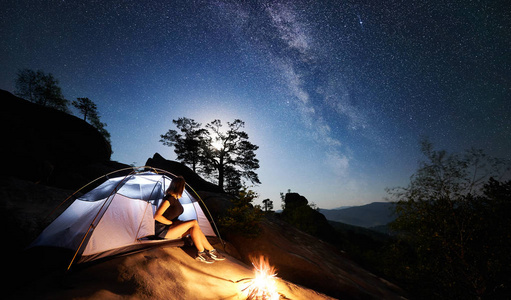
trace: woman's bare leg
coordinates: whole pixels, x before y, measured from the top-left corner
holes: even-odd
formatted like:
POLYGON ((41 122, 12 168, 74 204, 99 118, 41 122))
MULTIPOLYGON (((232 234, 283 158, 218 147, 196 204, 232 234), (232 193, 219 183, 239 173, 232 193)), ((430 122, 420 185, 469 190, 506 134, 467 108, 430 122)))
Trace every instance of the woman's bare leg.
POLYGON ((209 242, 203 233, 198 224, 196 220, 193 220, 194 225, 190 230, 190 234, 194 243, 199 251, 201 252, 205 250, 212 250, 214 249, 209 242))
POLYGON ((202 232, 196 220, 190 220, 192 221, 187 221, 170 227, 165 237, 167 239, 176 239, 186 235, 186 234, 190 234, 193 241, 198 251, 201 252, 205 250, 212 250, 214 249, 209 242, 205 236, 202 232))

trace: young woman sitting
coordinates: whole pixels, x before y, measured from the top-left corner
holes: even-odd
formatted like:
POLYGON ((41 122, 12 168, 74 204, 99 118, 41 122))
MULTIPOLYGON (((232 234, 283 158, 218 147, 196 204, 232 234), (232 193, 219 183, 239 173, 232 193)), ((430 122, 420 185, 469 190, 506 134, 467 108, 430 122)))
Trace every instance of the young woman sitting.
POLYGON ((181 221, 177 219, 184 211, 179 199, 181 198, 185 188, 185 180, 181 175, 173 179, 165 194, 161 204, 154 215, 155 223, 155 235, 162 238, 169 239, 178 239, 189 234, 198 252, 195 259, 201 262, 208 263, 212 263, 218 260, 223 260, 226 258, 212 247, 200 228, 197 220, 181 221))

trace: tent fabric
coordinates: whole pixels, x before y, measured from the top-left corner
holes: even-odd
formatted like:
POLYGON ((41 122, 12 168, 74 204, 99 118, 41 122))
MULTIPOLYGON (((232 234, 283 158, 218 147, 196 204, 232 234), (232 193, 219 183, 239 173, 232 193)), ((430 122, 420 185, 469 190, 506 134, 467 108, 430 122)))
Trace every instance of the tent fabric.
MULTIPOLYGON (((161 203, 165 191, 172 181, 168 176, 151 172, 146 172, 108 179, 91 191, 76 200, 41 233, 31 246, 52 246, 71 249, 79 254, 79 262, 89 261, 111 255, 114 253, 127 252, 134 248, 140 248, 142 243, 153 244, 157 242, 146 238, 154 235, 154 213, 161 203)), ((196 199, 186 190, 180 200, 184 210, 178 219, 184 221, 196 219, 205 236, 216 236, 208 220, 196 199)))

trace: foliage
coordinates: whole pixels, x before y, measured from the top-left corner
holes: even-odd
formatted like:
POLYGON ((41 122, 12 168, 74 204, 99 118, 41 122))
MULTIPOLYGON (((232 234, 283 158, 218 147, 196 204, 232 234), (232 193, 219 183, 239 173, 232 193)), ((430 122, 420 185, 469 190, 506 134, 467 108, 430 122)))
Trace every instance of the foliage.
POLYGON ((227 232, 237 232, 242 233, 248 236, 256 236, 260 231, 258 224, 262 217, 263 213, 258 205, 255 206, 252 204, 253 200, 257 198, 258 194, 247 187, 243 186, 239 193, 239 197, 233 198, 232 207, 228 209, 226 215, 219 220, 219 225, 222 231, 227 232))
POLYGON ((160 142, 169 147, 173 147, 179 161, 191 166, 193 171, 196 172, 199 165, 201 157, 203 157, 203 150, 207 135, 207 130, 201 128, 201 124, 194 121, 194 120, 186 118, 180 118, 177 120, 173 120, 173 122, 182 134, 180 134, 175 130, 169 130, 165 135, 161 135, 160 142))
MULTIPOLYGON (((286 194, 282 192, 280 192, 281 205, 281 209, 284 210, 286 206, 285 201, 285 196, 286 194)), ((291 189, 289 189, 288 188, 287 193, 291 193, 291 189)))
POLYGON ((398 233, 399 241, 392 246, 395 253, 400 253, 400 257, 389 257, 395 264, 392 276, 406 281, 414 292, 427 298, 499 298, 503 290, 509 290, 511 266, 511 261, 508 257, 508 252, 511 247, 510 243, 511 181, 502 183, 488 176, 500 176, 507 168, 504 161, 487 157, 482 151, 470 150, 463 156, 448 154, 444 151, 434 151, 430 143, 423 142, 422 151, 426 158, 412 178, 408 187, 388 190, 397 201, 396 208, 397 217, 390 227, 398 233))
MULTIPOLYGON (((98 116, 97 118, 91 119, 91 123, 93 127, 94 127, 101 133, 108 143, 110 146, 111 144, 111 138, 110 140, 111 135, 110 134, 105 128, 107 125, 107 124, 100 121, 98 116)), ((112 151, 111 152, 112 154, 112 151)))
POLYGON ((265 212, 272 211, 273 209, 273 201, 270 200, 270 199, 266 199, 262 201, 263 203, 264 210, 265 212))
POLYGON ((36 72, 29 69, 23 69, 18 72, 15 82, 15 94, 18 96, 35 103, 50 107, 69 113, 68 105, 69 101, 64 98, 58 82, 51 73, 46 74, 40 70, 36 72))
POLYGON ((224 188, 224 178, 242 177, 247 179, 254 184, 260 184, 257 174, 252 170, 259 169, 259 162, 255 157, 255 152, 259 147, 248 141, 248 134, 241 130, 244 126, 244 122, 238 119, 231 123, 227 122, 228 128, 226 132, 223 132, 222 125, 220 120, 214 120, 205 126, 210 130, 209 141, 206 145, 204 161, 205 173, 210 174, 215 174, 218 179, 218 185, 224 188))
POLYGON ((73 100, 72 105, 78 109, 83 116, 85 122, 88 118, 91 125, 97 129, 103 136, 106 140, 110 146, 111 151, 111 142, 110 138, 111 136, 109 132, 105 128, 108 124, 100 122, 100 117, 97 108, 96 104, 88 98, 78 98, 74 102, 73 100))
POLYGON ((437 151, 433 150, 433 145, 427 140, 421 141, 421 150, 426 159, 419 164, 419 168, 416 173, 412 175, 410 183, 408 187, 400 187, 387 190, 394 200, 397 201, 405 199, 409 200, 428 199, 453 198, 463 195, 478 193, 486 181, 491 177, 499 179, 510 169, 509 163, 503 160, 487 156, 482 150, 475 149, 471 149, 465 152, 464 155, 452 154, 448 154, 445 150, 437 151))
MULTIPOLYGON (((58 82, 51 73, 47 74, 40 70, 36 71, 29 69, 23 69, 18 72, 15 82, 15 94, 27 100, 41 105, 59 110, 69 114, 70 112, 68 107, 69 101, 64 98, 63 94, 58 82)), ((101 122, 97 110, 97 105, 87 98, 78 98, 71 104, 78 109, 83 116, 85 121, 89 120, 90 124, 96 128, 103 136, 106 140, 110 148, 111 154, 111 145, 110 134, 105 128, 107 124, 101 122)))
MULTIPOLYGON (((223 185, 224 189, 227 193, 234 194, 238 193, 242 189, 243 185, 240 175, 234 167, 229 165, 224 167, 224 183, 223 185)), ((206 171, 206 176, 212 177, 212 173, 206 171)))
POLYGON ((83 116, 83 120, 87 122, 87 117, 89 117, 89 119, 97 118, 97 107, 95 103, 93 102, 88 98, 78 98, 72 102, 72 105, 78 109, 83 116))
POLYGON ((209 177, 215 177, 218 181, 218 185, 227 191, 234 194, 238 192, 242 186, 241 178, 245 178, 254 184, 260 184, 258 176, 254 171, 259 168, 259 162, 256 158, 255 152, 259 147, 248 141, 248 134, 241 129, 244 127, 244 122, 238 119, 231 123, 227 122, 227 131, 222 130, 222 124, 220 120, 215 120, 207 124, 206 128, 202 128, 200 124, 191 119, 185 118, 181 118, 173 122, 183 134, 179 134, 176 130, 169 130, 165 135, 161 135, 161 142, 167 146, 173 147, 179 161, 192 166, 193 170, 209 177))

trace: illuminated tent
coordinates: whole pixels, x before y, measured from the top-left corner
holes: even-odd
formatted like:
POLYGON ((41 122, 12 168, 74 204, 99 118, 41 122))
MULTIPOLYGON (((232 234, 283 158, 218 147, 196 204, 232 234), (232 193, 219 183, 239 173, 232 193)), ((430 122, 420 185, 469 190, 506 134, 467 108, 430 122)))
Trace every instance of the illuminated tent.
MULTIPOLYGON (((115 255, 127 253, 153 246, 158 243, 169 241, 154 238, 154 214, 161 202, 165 191, 169 186, 174 175, 167 172, 160 173, 154 168, 155 172, 133 172, 128 175, 108 179, 107 175, 99 178, 107 178, 104 182, 92 190, 77 199, 40 234, 30 247, 45 246, 64 248, 74 251, 74 256, 69 266, 74 262, 81 263, 115 255)), ((178 218, 183 221, 196 219, 205 236, 217 236, 200 206, 196 198, 191 195, 190 191, 195 193, 188 184, 180 200, 185 211, 178 218)))

